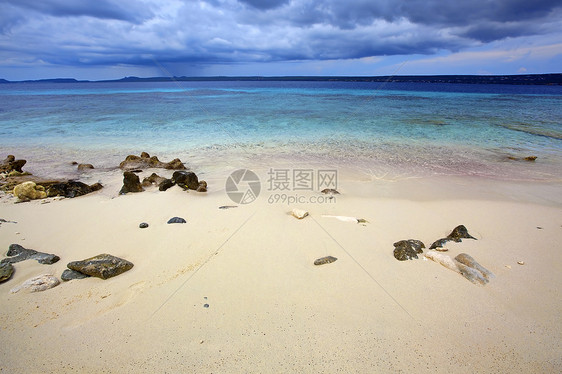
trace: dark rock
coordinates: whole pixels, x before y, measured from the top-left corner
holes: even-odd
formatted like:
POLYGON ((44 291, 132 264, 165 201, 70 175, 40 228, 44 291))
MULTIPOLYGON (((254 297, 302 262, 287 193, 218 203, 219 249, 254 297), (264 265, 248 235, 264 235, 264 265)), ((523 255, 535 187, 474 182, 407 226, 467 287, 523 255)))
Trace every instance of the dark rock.
POLYGON ((66 266, 70 269, 91 276, 97 277, 103 279, 107 279, 123 273, 131 269, 134 265, 129 261, 107 254, 102 254, 80 261, 71 262, 66 266))
POLYGON ((170 179, 166 179, 160 183, 159 186, 159 190, 161 191, 165 191, 170 188, 174 186, 174 184, 172 180, 170 179))
POLYGON ((90 276, 74 270, 69 269, 65 269, 67 270, 64 270, 60 278, 64 281, 69 281, 75 279, 82 279, 90 277, 90 276))
POLYGON ((326 188, 321 191, 321 193, 325 194, 329 194, 334 195, 341 194, 335 189, 330 189, 326 188))
POLYGON ((63 196, 68 198, 72 198, 85 195, 95 191, 99 190, 104 187, 99 183, 88 185, 82 182, 70 180, 70 181, 52 184, 48 187, 46 192, 48 197, 59 196, 63 196))
POLYGON ((144 228, 148 228, 149 226, 149 224, 144 222, 139 224, 139 228, 143 229, 144 228))
POLYGON ((0 283, 6 281, 10 279, 14 271, 14 268, 11 263, 7 262, 3 263, 0 263, 0 283))
POLYGON ((472 239, 477 240, 477 239, 470 235, 464 225, 460 225, 456 227, 455 227, 451 233, 447 236, 448 239, 453 240, 456 242, 461 242, 463 238, 472 239))
POLYGON ((175 171, 172 176, 172 182, 177 185, 186 190, 188 189, 195 190, 199 189, 199 181, 197 176, 195 173, 188 171, 175 171))
POLYGON ((395 248, 394 251, 394 256, 397 260, 402 261, 414 259, 418 259, 418 253, 423 253, 422 248, 426 248, 425 247, 424 243, 418 240, 411 239, 407 240, 402 240, 397 242, 393 244, 395 248))
POLYGON ((328 264, 336 261, 338 259, 332 256, 327 256, 315 260, 314 263, 314 265, 320 266, 318 265, 328 264))
POLYGON ((14 155, 8 155, 7 158, 2 161, 0 161, 0 172, 3 173, 9 173, 13 171, 16 171, 23 174, 22 167, 26 164, 26 160, 16 160, 14 155))
POLYGON ((186 223, 186 220, 180 217, 174 217, 170 219, 169 219, 167 223, 169 224, 178 223, 186 223))
POLYGON ((11 244, 7 253, 8 257, 1 260, 0 263, 15 263, 30 259, 36 260, 42 264, 51 264, 55 263, 60 260, 60 257, 55 255, 36 251, 32 249, 27 249, 18 244, 11 244))
POLYGON ((16 224, 18 222, 12 221, 10 221, 0 218, 0 225, 3 223, 12 223, 16 224))
POLYGON ((511 156, 507 156, 507 159, 515 161, 527 161, 532 162, 536 160, 537 158, 537 156, 528 156, 520 158, 520 157, 511 156))
POLYGON ((447 241, 461 242, 463 238, 464 239, 471 239, 478 240, 471 236, 464 225, 459 225, 453 229, 453 230, 446 238, 442 238, 435 241, 430 247, 431 250, 436 248, 443 247, 447 241))
POLYGON ((209 308, 209 303, 208 305, 207 303, 202 306, 205 308, 209 308))
POLYGON ((124 194, 130 192, 141 192, 144 190, 137 175, 131 172, 125 170, 124 175, 123 182, 123 186, 120 191, 120 194, 124 194))
POLYGON ((77 170, 84 171, 82 170, 94 169, 94 166, 91 164, 78 164, 77 169, 77 170))
POLYGON ((448 238, 441 238, 432 243, 429 249, 434 249, 443 247, 449 240, 448 238))
POLYGON ((140 169, 149 168, 163 168, 173 170, 186 170, 185 165, 177 158, 167 163, 162 162, 155 156, 150 157, 149 153, 143 152, 139 158, 139 156, 131 155, 127 156, 125 160, 121 162, 119 167, 124 170, 140 169))
POLYGON ((207 188, 206 181, 204 184, 200 182, 200 183, 197 189, 195 190, 198 192, 207 192, 207 188))
POLYGON ((155 173, 154 173, 148 177, 145 177, 142 182, 142 186, 145 187, 149 187, 153 185, 157 186, 161 186, 159 185, 167 179, 165 178, 160 176, 155 173))

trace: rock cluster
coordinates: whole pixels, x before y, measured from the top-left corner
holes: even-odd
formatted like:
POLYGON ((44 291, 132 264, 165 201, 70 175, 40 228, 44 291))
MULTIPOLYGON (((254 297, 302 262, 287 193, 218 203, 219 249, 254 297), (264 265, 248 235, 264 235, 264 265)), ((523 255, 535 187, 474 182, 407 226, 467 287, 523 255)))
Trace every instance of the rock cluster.
POLYGON ((13 171, 20 172, 18 173, 23 173, 22 168, 26 163, 26 160, 16 160, 14 155, 8 155, 7 158, 2 161, 0 161, 0 173, 9 173, 13 171))
MULTIPOLYGON (((22 171, 22 166, 27 162, 24 160, 15 160, 14 156, 10 155, 4 161, 0 162, 0 173, 3 173, 0 179, 0 189, 11 192, 21 201, 26 201, 50 197, 61 196, 71 198, 84 195, 98 190, 103 187, 99 182, 92 185, 88 185, 84 183, 72 180, 53 180, 37 177, 22 171)), ((88 168, 92 165, 87 164, 83 167, 88 168)))
POLYGON ((140 179, 134 172, 128 171, 124 171, 123 186, 119 194, 124 194, 130 192, 140 192, 144 191, 144 187, 157 186, 160 191, 165 191, 174 186, 177 185, 185 190, 194 190, 198 192, 207 192, 207 184, 204 180, 200 181, 195 173, 190 171, 181 170, 174 172, 171 179, 164 178, 154 173, 150 176, 143 179, 141 184, 140 179))
POLYGON ((162 168, 172 170, 186 170, 186 168, 179 158, 177 158, 171 161, 166 163, 161 161, 155 156, 150 156, 147 152, 142 152, 140 156, 132 155, 128 155, 125 160, 120 163, 119 167, 123 170, 129 171, 133 170, 149 168, 162 168))
MULTIPOLYGON (((7 257, 0 261, 0 283, 10 279, 15 270, 12 264, 31 259, 36 260, 41 264, 45 264, 50 265, 55 263, 61 259, 56 255, 36 251, 31 249, 27 249, 17 244, 11 244, 6 255, 7 257)), ((43 275, 28 280, 21 285, 11 290, 12 293, 18 292, 21 289, 27 289, 31 292, 36 292, 45 290, 54 287, 60 283, 59 280, 51 275, 43 275)))

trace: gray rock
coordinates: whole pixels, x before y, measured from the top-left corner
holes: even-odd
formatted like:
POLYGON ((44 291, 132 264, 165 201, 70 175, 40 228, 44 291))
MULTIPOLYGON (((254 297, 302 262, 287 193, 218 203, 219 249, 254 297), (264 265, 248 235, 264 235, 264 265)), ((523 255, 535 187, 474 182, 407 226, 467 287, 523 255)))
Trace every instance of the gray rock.
POLYGON ((397 260, 402 261, 414 259, 418 259, 418 254, 423 252, 422 248, 426 248, 425 247, 424 243, 418 240, 411 239, 407 240, 402 240, 397 242, 393 244, 395 248, 394 251, 394 256, 397 260))
POLYGON ((87 275, 97 277, 103 279, 107 279, 123 273, 131 269, 134 265, 129 261, 107 254, 101 254, 81 261, 70 262, 67 266, 69 269, 74 270, 87 275))
POLYGON ((89 275, 81 273, 77 271, 69 269, 65 269, 67 270, 64 270, 61 276, 62 281, 67 281, 75 279, 82 279, 90 277, 89 275))
POLYGON ((320 266, 318 265, 328 264, 336 261, 338 259, 332 256, 327 256, 318 259, 314 261, 314 265, 320 266))
POLYGON ((18 244, 11 244, 7 253, 8 257, 1 260, 0 263, 15 263, 30 259, 36 260, 42 264, 51 264, 55 263, 60 260, 60 257, 56 255, 36 251, 32 249, 27 249, 18 244))
POLYGON ((178 223, 186 223, 186 220, 180 217, 174 217, 170 219, 169 219, 167 223, 169 224, 178 223))
POLYGON ((0 263, 0 283, 10 279, 14 271, 14 268, 11 263, 5 262, 7 263, 0 263))

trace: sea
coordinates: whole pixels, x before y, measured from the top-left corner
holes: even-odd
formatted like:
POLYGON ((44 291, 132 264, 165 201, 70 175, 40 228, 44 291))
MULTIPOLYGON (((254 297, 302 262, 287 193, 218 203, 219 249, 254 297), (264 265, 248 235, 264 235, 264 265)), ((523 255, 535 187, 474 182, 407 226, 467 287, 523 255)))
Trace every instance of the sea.
POLYGON ((97 168, 114 168, 129 154, 139 155, 143 150, 165 162, 177 157, 194 170, 205 172, 251 168, 285 167, 343 168, 378 177, 465 176, 524 181, 562 181, 562 86, 374 82, 308 81, 172 81, 166 82, 0 83, 0 159, 10 154, 28 160, 27 169, 36 174, 61 176, 71 171, 70 162, 91 163, 97 168), (536 161, 524 161, 527 156, 536 156, 536 161))

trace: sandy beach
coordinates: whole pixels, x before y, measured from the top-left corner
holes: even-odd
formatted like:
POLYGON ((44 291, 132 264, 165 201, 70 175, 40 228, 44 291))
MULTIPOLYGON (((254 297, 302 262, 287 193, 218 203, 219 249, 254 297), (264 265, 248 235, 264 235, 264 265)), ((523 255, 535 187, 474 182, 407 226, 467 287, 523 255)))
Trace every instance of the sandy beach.
MULTIPOLYGON (((562 242, 562 189, 559 182, 510 182, 479 178, 444 177, 383 180, 340 170, 339 194, 327 203, 282 204, 268 202, 266 190, 255 202, 229 209, 217 209, 232 203, 225 192, 225 172, 207 175, 208 193, 186 192, 176 186, 164 192, 152 187, 141 193, 118 195, 123 175, 116 171, 104 182, 105 189, 79 198, 14 204, 15 199, 4 195, 0 201, 0 217, 8 221, 0 225, 0 245, 4 256, 11 243, 60 256, 60 262, 45 266, 30 259, 16 264, 13 277, 0 285, 1 372, 11 373, 276 373, 515 372, 540 373, 560 371, 562 332, 561 307, 562 264, 557 243, 562 242), (446 244, 451 256, 466 252, 495 275, 486 286, 475 285, 456 273, 422 256, 417 260, 397 261, 393 256, 393 243, 403 239, 419 239, 428 246, 462 223, 476 239, 446 244), (64 282, 52 289, 35 293, 10 293, 10 289, 34 276, 47 273, 59 277, 69 262, 83 259, 105 252, 134 262, 134 269, 108 280, 92 278, 64 282), (309 216, 299 221, 287 213, 294 207, 308 210, 309 216), (368 223, 344 222, 324 215, 364 218, 368 223), (315 267, 315 259, 330 255, 338 261, 315 267), (166 224, 174 216, 185 217, 187 224, 166 224), (140 222, 150 223, 147 229, 139 229, 140 222)), ((307 199, 319 193, 301 192, 307 199)))

